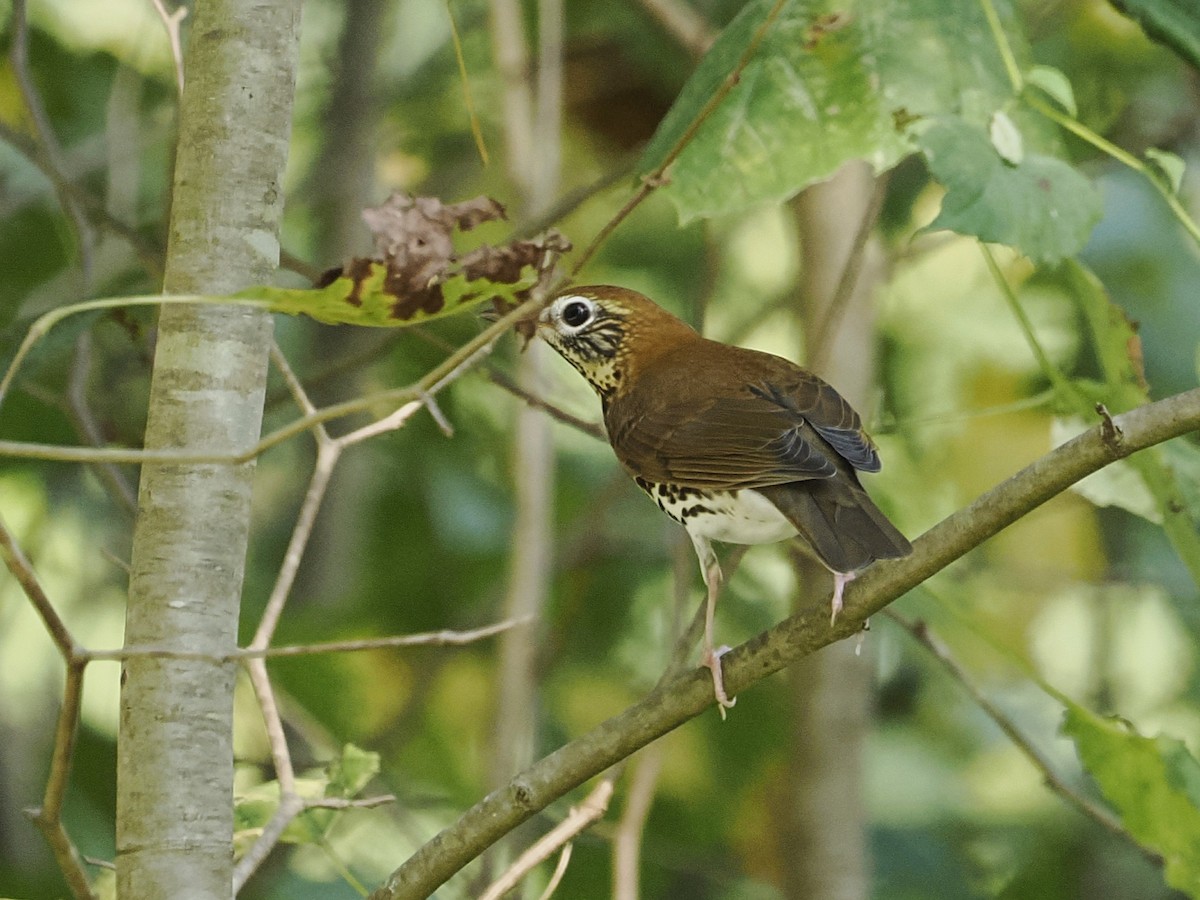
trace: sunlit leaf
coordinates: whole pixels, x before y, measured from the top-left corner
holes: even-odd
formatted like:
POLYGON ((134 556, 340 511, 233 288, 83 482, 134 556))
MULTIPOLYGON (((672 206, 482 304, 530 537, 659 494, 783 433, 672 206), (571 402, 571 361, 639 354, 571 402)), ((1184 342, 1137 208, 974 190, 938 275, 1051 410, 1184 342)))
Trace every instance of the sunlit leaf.
POLYGON ((1046 94, 1069 115, 1073 117, 1077 116, 1077 108, 1073 88, 1068 78, 1061 70, 1046 65, 1037 65, 1030 68, 1024 75, 1026 83, 1040 90, 1046 94))
MULTIPOLYGON (((983 126, 1011 95, 1011 88, 979 3, 942 3, 935 0, 786 0, 733 89, 700 125, 670 170, 666 188, 684 221, 784 199, 832 173, 850 159, 866 159, 877 171, 888 168, 915 149, 907 126, 923 117, 954 113, 983 126)), ((752 0, 725 30, 703 59, 654 136, 638 167, 643 174, 652 171, 691 127, 742 56, 775 5, 774 0, 752 0)), ((1008 35, 1018 56, 1028 55, 1022 38, 1008 35)))
POLYGON ((1154 148, 1150 148, 1145 151, 1145 156, 1172 192, 1177 194, 1181 188, 1186 165, 1182 158, 1173 153, 1154 148))
POLYGON ((1075 742, 1082 764, 1117 811, 1127 831, 1143 847, 1163 857, 1165 882, 1192 897, 1200 897, 1200 765, 1181 741, 1163 736, 1148 738, 1137 733, 1131 726, 1117 719, 1102 718, 1080 706, 1070 704, 1064 717, 1063 732, 1075 742))
MULTIPOLYGON (((1093 274, 1079 263, 1072 261, 1061 266, 1060 274, 1086 325, 1103 380, 1096 393, 1089 392, 1086 399, 1102 404, 1112 415, 1127 411, 1149 401, 1149 390, 1143 374, 1142 346, 1135 327, 1120 308, 1112 302, 1103 286, 1093 274)), ((1179 439, 1170 447, 1153 447, 1126 460, 1127 467, 1136 472, 1157 503, 1158 513, 1153 520, 1161 522, 1168 537, 1196 583, 1200 585, 1200 507, 1191 477, 1191 460, 1197 450, 1179 439)), ((1139 504, 1132 500, 1121 505, 1136 512, 1139 504)), ((1094 410, 1080 408, 1078 412, 1081 417, 1093 415, 1094 410)))
MULTIPOLYGON (((1118 507, 1156 524, 1162 524, 1161 507, 1138 470, 1129 460, 1119 460, 1088 476, 1072 486, 1072 490, 1098 507, 1118 507)), ((1051 423, 1051 445, 1058 446, 1093 426, 1095 422, 1072 417, 1068 418, 1055 418, 1051 423)))

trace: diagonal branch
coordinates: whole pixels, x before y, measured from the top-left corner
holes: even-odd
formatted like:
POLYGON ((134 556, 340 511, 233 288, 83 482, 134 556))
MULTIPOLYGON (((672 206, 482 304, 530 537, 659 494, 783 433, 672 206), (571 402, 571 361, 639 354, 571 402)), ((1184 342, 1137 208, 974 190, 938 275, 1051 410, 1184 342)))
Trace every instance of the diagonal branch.
MULTIPOLYGON (((1115 416, 1110 425, 1097 426, 1045 455, 915 540, 911 557, 874 566, 848 587, 844 616, 831 628, 824 603, 792 616, 722 657, 728 691, 735 694, 824 646, 859 632, 865 619, 1088 474, 1140 450, 1200 428, 1200 388, 1115 416)), ((494 841, 578 785, 712 706, 711 680, 703 669, 693 669, 652 690, 643 700, 542 759, 478 803, 416 852, 372 896, 372 900, 405 900, 426 897, 494 841)))

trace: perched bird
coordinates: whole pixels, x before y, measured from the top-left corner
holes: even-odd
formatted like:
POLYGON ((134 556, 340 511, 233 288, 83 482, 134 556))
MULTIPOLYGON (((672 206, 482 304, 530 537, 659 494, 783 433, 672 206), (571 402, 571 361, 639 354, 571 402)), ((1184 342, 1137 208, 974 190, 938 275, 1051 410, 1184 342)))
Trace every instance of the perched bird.
POLYGON ((782 357, 710 341, 643 295, 624 288, 602 285, 569 288, 554 299, 539 315, 536 332, 581 373, 600 397, 608 437, 619 461, 662 510, 685 527, 697 553, 707 591, 703 665, 710 669, 721 712, 733 704, 724 691, 720 660, 713 644, 713 618, 722 575, 711 541, 744 544, 770 543, 800 535, 834 576, 833 619, 840 613, 844 585, 873 560, 907 556, 912 546, 876 506, 859 483, 856 471, 875 472, 881 468, 876 449, 852 407, 826 382, 782 357))

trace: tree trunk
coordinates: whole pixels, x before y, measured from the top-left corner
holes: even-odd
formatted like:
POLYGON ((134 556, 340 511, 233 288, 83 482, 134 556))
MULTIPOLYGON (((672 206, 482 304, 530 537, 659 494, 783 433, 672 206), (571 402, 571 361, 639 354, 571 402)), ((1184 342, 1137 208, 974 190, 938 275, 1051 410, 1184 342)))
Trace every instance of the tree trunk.
MULTIPOLYGON (((283 200, 281 182, 289 143, 300 12, 294 0, 205 0, 197 4, 189 41, 164 287, 167 292, 220 294, 269 279, 278 262, 278 229, 283 200)), ((117 845, 118 892, 122 898, 223 897, 232 893, 232 697, 236 665, 211 661, 132 658, 124 667, 118 752, 117 845)), ((234 649, 248 531, 253 464, 143 467, 133 544, 125 643, 218 654, 234 649)), ((231 307, 166 306, 160 318, 145 446, 219 454, 243 451, 258 439, 272 324, 268 314, 231 307)))
MULTIPOLYGON (((860 900, 869 896, 870 876, 862 786, 862 749, 869 722, 871 668, 867 655, 857 656, 852 640, 830 646, 802 660, 790 670, 794 722, 789 762, 789 797, 781 833, 785 896, 792 898, 821 898, 825 900, 860 900)), ((879 274, 878 248, 867 243, 854 288, 842 300, 836 295, 864 219, 872 205, 875 182, 867 165, 854 163, 843 168, 831 180, 808 189, 794 203, 802 247, 802 305, 809 367, 833 384, 866 418, 865 404, 874 378, 872 289, 879 274)), ((823 567, 806 557, 797 567, 800 581, 799 603, 810 604, 827 594, 831 579, 823 567)))

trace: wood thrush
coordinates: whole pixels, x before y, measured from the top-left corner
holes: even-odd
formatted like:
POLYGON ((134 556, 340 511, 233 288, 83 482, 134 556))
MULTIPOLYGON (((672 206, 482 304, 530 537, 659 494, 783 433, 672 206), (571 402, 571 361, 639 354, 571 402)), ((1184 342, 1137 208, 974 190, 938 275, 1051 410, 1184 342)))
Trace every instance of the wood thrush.
POLYGON ((609 440, 621 464, 662 510, 685 527, 698 555, 707 591, 703 665, 710 669, 721 713, 734 703, 724 693, 719 651, 713 647, 713 618, 722 575, 711 541, 745 544, 771 543, 799 535, 834 576, 832 618, 840 613, 844 585, 873 560, 902 557, 911 551, 910 543, 879 510, 859 483, 856 471, 877 472, 881 461, 856 412, 828 383, 782 357, 710 341, 646 297, 629 289, 603 285, 570 288, 554 299, 540 314, 536 331, 582 374, 600 397, 609 440))

